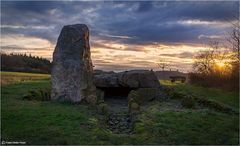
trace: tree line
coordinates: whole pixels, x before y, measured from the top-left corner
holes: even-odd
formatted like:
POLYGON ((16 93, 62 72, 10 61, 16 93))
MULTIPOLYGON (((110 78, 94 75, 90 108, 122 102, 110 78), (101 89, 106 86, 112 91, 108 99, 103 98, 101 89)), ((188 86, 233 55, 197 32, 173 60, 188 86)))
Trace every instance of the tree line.
POLYGON ((41 57, 35 56, 30 55, 32 54, 26 55, 28 54, 13 54, 15 53, 8 54, 1 52, 1 71, 6 71, 23 72, 38 73, 42 73, 49 74, 51 71, 51 62, 47 59, 41 57))

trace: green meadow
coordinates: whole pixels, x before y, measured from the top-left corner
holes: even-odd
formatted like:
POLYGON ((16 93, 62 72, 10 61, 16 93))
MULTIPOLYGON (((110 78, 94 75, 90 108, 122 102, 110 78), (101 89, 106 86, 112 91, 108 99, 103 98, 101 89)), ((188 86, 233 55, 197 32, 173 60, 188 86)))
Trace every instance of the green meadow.
MULTIPOLYGON (((168 102, 164 102, 152 101, 141 107, 141 112, 139 115, 139 120, 134 124, 132 134, 117 134, 113 133, 105 127, 103 122, 104 116, 97 113, 94 107, 89 106, 86 104, 73 104, 65 102, 46 101, 24 100, 21 98, 31 90, 37 90, 45 88, 50 88, 50 76, 45 74, 11 73, 13 72, 1 72, 1 111, 2 141, 22 141, 32 145, 41 144, 66 144, 70 145, 77 144, 108 144, 112 145, 119 144, 127 144, 131 145, 138 144, 193 144, 204 145, 208 144, 215 145, 221 144, 228 145, 239 145, 239 114, 234 114, 221 112, 207 107, 187 108, 181 106, 179 100, 173 99, 168 102)), ((239 102, 238 93, 225 91, 217 89, 206 88, 180 83, 171 83, 168 81, 160 81, 163 86, 172 87, 176 92, 180 92, 186 94, 193 94, 197 96, 203 96, 210 99, 227 105, 237 110, 239 109, 239 102)))

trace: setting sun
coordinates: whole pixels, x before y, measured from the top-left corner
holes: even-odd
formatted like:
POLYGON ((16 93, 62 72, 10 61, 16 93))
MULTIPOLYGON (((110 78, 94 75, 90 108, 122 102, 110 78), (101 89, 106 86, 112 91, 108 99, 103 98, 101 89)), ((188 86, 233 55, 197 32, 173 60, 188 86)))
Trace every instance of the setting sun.
POLYGON ((220 68, 221 68, 225 67, 225 63, 223 62, 219 62, 215 64, 220 68))
POLYGON ((216 70, 214 71, 220 72, 226 74, 227 74, 231 71, 232 67, 231 64, 227 63, 229 62, 223 61, 221 62, 216 62, 215 67, 216 70))

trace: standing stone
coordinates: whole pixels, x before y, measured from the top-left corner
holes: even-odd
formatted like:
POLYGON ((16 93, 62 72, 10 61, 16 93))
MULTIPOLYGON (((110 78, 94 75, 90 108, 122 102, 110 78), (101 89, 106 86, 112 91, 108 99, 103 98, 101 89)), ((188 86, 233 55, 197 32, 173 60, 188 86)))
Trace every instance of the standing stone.
POLYGON ((93 67, 92 63, 89 42, 89 31, 87 26, 83 24, 77 24, 71 25, 64 26, 61 32, 56 45, 53 55, 53 60, 52 73, 51 77, 52 85, 51 98, 54 100, 64 101, 79 102, 84 99, 88 102, 92 104, 96 104, 96 88, 93 82, 93 67))

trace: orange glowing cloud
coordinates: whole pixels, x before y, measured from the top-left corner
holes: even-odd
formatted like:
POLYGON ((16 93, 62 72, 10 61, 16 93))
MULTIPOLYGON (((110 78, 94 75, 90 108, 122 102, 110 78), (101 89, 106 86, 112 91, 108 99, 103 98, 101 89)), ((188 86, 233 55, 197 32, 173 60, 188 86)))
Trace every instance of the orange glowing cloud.
MULTIPOLYGON (((158 70, 158 64, 161 60, 165 60, 169 64, 169 68, 174 69, 180 68, 184 71, 190 71, 193 60, 194 54, 198 51, 207 49, 199 45, 185 44, 163 44, 159 43, 140 45, 124 44, 119 42, 113 41, 98 40, 91 43, 91 50, 92 58, 94 65, 97 69, 113 70, 117 70, 142 69, 151 69, 158 70)), ((1 44, 4 51, 5 52, 9 53, 13 52, 18 53, 24 53, 31 54, 37 56, 41 56, 45 58, 52 59, 52 55, 55 45, 45 39, 35 37, 31 37, 22 35, 7 35, 1 37, 1 44)))

